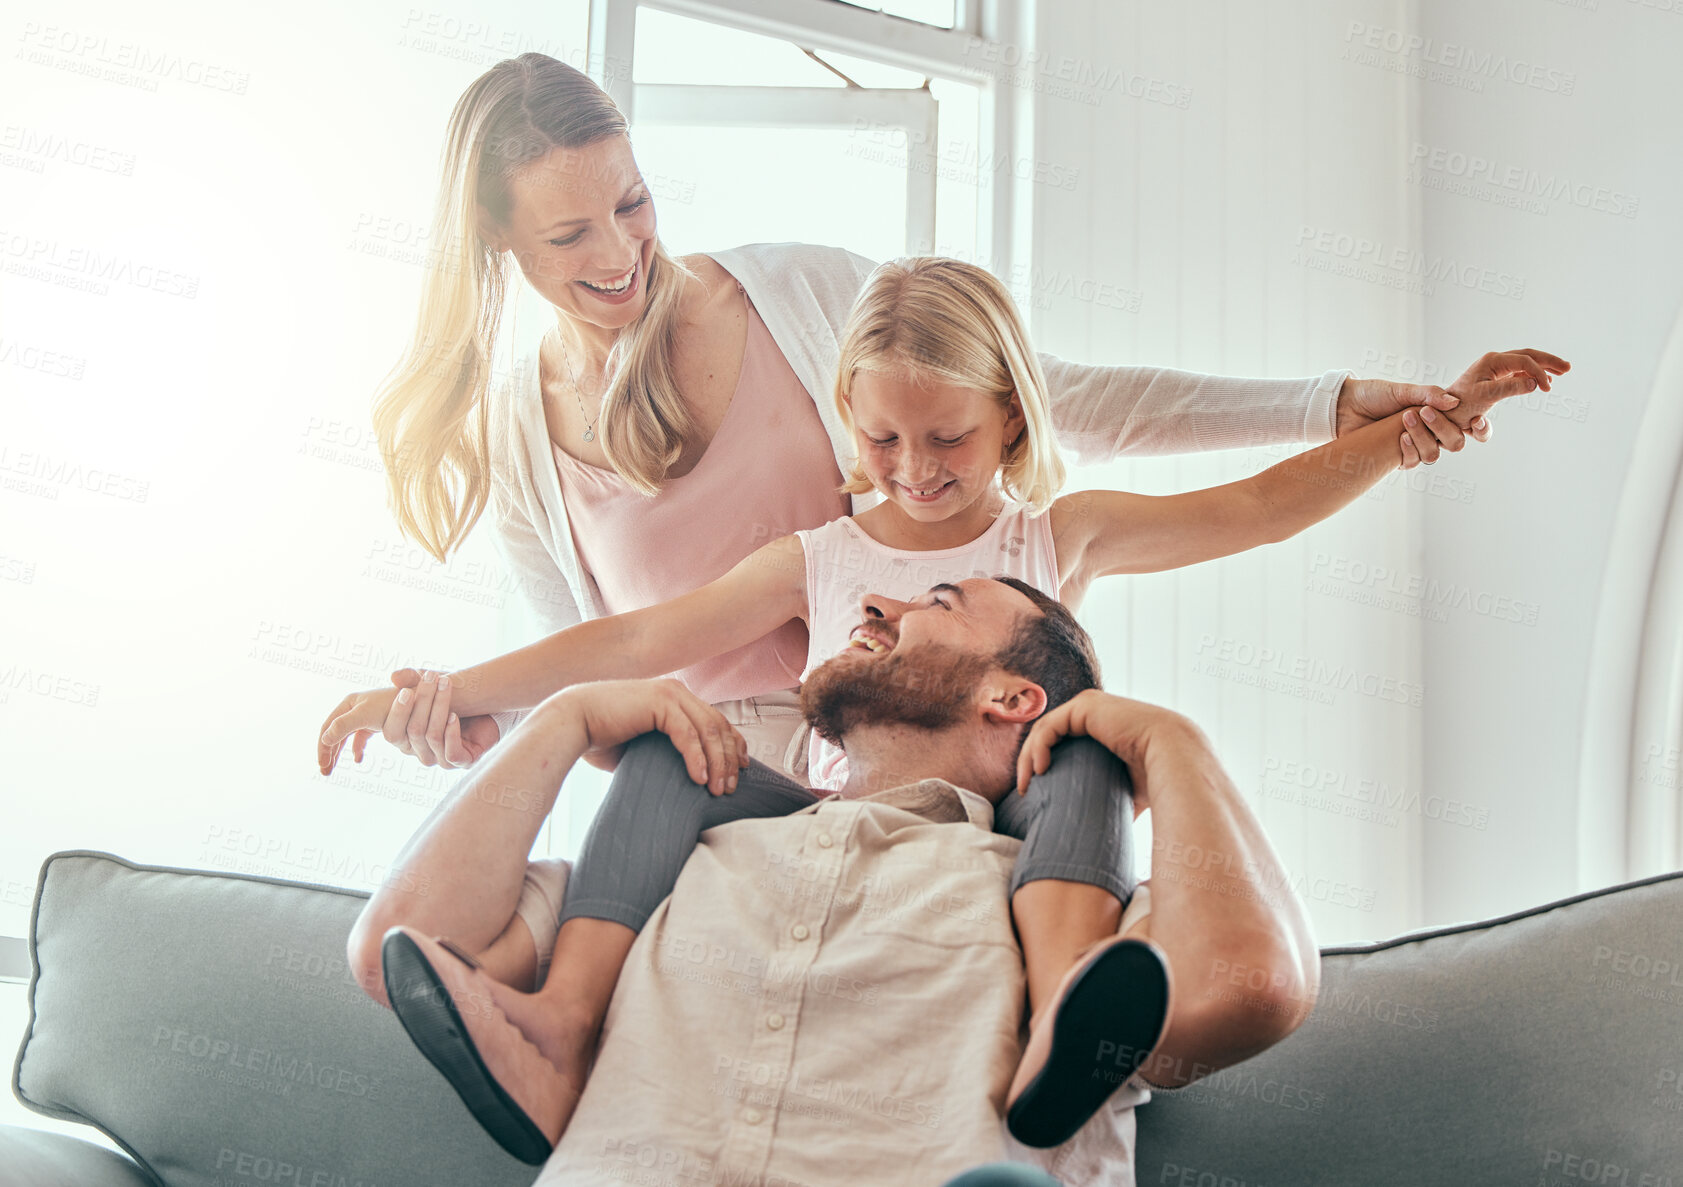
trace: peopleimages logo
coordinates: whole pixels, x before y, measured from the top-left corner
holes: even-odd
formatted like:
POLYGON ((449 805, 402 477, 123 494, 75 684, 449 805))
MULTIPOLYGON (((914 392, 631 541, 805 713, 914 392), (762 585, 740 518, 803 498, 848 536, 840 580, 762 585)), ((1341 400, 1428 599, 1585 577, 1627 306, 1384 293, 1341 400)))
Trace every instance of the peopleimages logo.
POLYGON ((1545 172, 1473 153, 1430 147, 1416 141, 1410 154, 1411 180, 1418 180, 1422 171, 1469 184, 1487 186, 1510 193, 1516 198, 1568 203, 1579 208, 1625 218, 1635 218, 1641 203, 1637 197, 1550 171, 1545 172))
POLYGON ((1577 1181, 1607 1187, 1674 1187, 1674 1178, 1651 1171, 1639 1171, 1629 1166, 1551 1148, 1546 1151, 1543 1164, 1544 1176, 1540 1182, 1545 1185, 1577 1181), (1558 1179, 1550 1178, 1550 1171, 1560 1175, 1558 1179))
POLYGON ((1381 52, 1427 67, 1458 73, 1477 81, 1503 81, 1564 96, 1570 96, 1575 88, 1576 72, 1486 49, 1446 41, 1355 20, 1348 23, 1344 40, 1351 49, 1381 52))
MULTIPOLYGON (((341 1173, 253 1153, 221 1148, 215 1164, 215 1170, 246 1180, 283 1187, 377 1187, 373 1182, 359 1178, 351 1178, 341 1173)), ((231 1178, 225 1181, 231 1185, 237 1181, 231 1178)))
POLYGON ((317 1062, 312 1059, 247 1045, 238 1041, 159 1024, 154 1030, 152 1046, 172 1056, 236 1071, 250 1072, 261 1078, 267 1078, 283 1090, 293 1085, 303 1085, 359 1097, 371 1097, 377 1093, 381 1081, 377 1077, 330 1062, 317 1062))
POLYGON ((249 82, 249 74, 226 65, 111 37, 104 34, 29 21, 24 24, 17 59, 156 92, 160 80, 174 81, 237 95, 245 95, 249 82))
POLYGON ((1435 286, 1441 284, 1518 300, 1523 298, 1527 278, 1494 268, 1440 255, 1427 255, 1418 249, 1326 228, 1302 225, 1297 236, 1299 264, 1414 291, 1406 281, 1416 285, 1425 296, 1435 295, 1435 286))
MULTIPOLYGON (((1332 664, 1318 658, 1295 654, 1226 637, 1219 639, 1211 633, 1200 637, 1193 668, 1207 674, 1219 675, 1238 670, 1249 670, 1318 692, 1350 691, 1418 707, 1423 702, 1423 685, 1376 672, 1362 670, 1342 664, 1332 664)), ((1241 682, 1256 684, 1255 679, 1241 682)))

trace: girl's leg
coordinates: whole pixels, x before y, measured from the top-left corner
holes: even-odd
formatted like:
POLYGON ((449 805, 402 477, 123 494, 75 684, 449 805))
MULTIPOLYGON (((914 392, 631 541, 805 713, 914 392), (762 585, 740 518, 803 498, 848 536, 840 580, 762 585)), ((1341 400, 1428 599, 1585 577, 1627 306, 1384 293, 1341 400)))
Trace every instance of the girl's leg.
POLYGON ((1116 933, 1122 912, 1134 889, 1131 784, 1125 765, 1103 745, 1087 737, 1071 737, 1054 746, 1047 771, 1031 780, 1025 796, 1009 790, 995 807, 995 830, 1024 840, 1010 886, 1013 915, 1024 954, 1031 1013, 1038 1013, 1085 947, 1116 933))
POLYGON ((740 772, 736 791, 717 797, 690 780, 681 755, 664 734, 652 733, 629 742, 569 878, 548 976, 537 993, 497 993, 497 1004, 560 1071, 581 1084, 623 963, 640 929, 673 888, 702 831, 735 820, 786 815, 815 802, 818 796, 757 760, 740 772))

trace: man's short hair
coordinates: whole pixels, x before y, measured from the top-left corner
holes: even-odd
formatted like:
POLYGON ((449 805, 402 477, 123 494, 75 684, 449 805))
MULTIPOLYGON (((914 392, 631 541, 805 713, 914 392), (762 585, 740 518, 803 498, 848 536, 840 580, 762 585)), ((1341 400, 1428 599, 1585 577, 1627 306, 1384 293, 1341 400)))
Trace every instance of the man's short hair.
POLYGON ((993 578, 1025 595, 1041 613, 1023 616, 1010 640, 993 658, 1002 669, 1034 681, 1047 693, 1047 711, 1069 700, 1082 691, 1101 687, 1099 665, 1091 638, 1065 605, 1025 582, 1005 575, 993 578))

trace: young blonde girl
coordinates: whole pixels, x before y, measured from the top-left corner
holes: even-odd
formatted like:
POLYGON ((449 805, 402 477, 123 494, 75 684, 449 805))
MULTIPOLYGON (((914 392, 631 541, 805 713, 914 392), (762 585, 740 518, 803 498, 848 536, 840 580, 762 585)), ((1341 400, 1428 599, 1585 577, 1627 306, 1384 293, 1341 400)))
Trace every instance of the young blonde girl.
MULTIPOLYGON (((1054 446, 1044 378, 1010 294, 991 273, 956 260, 927 257, 883 263, 866 282, 847 323, 833 396, 854 438, 858 458, 844 491, 878 491, 883 500, 867 511, 771 541, 712 583, 661 605, 578 624, 509 654, 439 678, 431 720, 527 708, 575 682, 667 674, 752 642, 795 618, 807 624, 811 639, 805 675, 848 648, 861 664, 893 663, 898 613, 910 603, 945 605, 935 586, 977 576, 1009 575, 1073 609, 1098 576, 1178 568, 1287 538, 1348 504, 1402 462, 1402 415, 1382 420, 1241 481, 1162 498, 1103 490, 1057 496, 1066 474, 1054 446)), ((1061 992, 1084 949, 1112 934, 1130 889, 1124 773, 1086 766, 1084 789, 1041 795, 1009 831, 1027 839, 1010 889, 1036 1023, 1056 1014, 1061 992), (1041 810, 1066 813, 1059 826, 1027 830, 1041 810)), ((498 989, 504 1014, 526 1028, 567 1086, 581 1086, 594 1033, 569 1045, 542 1031, 542 1001, 565 1005, 582 968, 600 994, 602 968, 617 970, 647 914, 666 895, 703 824, 797 810, 811 793, 787 781, 771 796, 720 810, 735 814, 691 821, 690 831, 643 842, 668 856, 658 877, 593 858, 594 852, 628 852, 622 836, 610 844, 597 833, 663 818, 655 811, 594 825, 567 892, 549 978, 534 997, 498 989), (614 889, 614 880, 640 882, 636 892, 614 889)), ((407 729, 408 700, 392 688, 347 697, 322 738, 324 770, 345 740, 358 730, 407 729)), ((807 775, 818 786, 868 795, 832 742, 814 735, 807 775)), ((412 970, 457 957, 405 929, 393 929, 385 949, 389 982, 393 960, 412 970)), ((1141 1056, 1154 1043, 1160 1016, 1133 1020, 1141 1056)), ((552 1118, 525 1120, 525 1127, 552 1143, 560 1130, 552 1118)), ((736 790, 736 776, 709 786, 715 796, 736 790)), ((495 1134, 501 1122, 475 1111, 495 1134)), ((1081 1104, 1089 1116, 1104 1097, 1081 1104)), ((599 1026, 606 997, 592 1011, 599 1026)))
MULTIPOLYGON (((665 675, 753 642, 795 618, 807 624, 811 643, 803 676, 847 645, 865 591, 906 600, 953 576, 1002 573, 1026 579, 1074 610, 1096 577, 1179 568, 1288 538, 1353 501, 1402 462, 1403 413, 1379 420, 1243 480, 1170 497, 1090 490, 1057 497, 1066 473, 1054 443, 1045 380, 1010 294, 987 270, 942 256, 885 262, 868 279, 847 322, 833 395, 854 438, 857 458, 843 493, 880 493, 882 502, 859 514, 773 540, 708 585, 656 606, 581 623, 506 655, 441 678, 429 712, 454 726, 463 717, 532 707, 556 690, 587 680, 665 675), (987 536, 998 536, 998 551, 980 569, 971 550, 987 536)), ((323 773, 331 770, 344 741, 359 731, 405 732, 410 698, 388 687, 346 697, 329 720, 318 747, 323 773)), ((814 786, 837 788, 845 784, 845 761, 816 737, 807 773, 814 786)))

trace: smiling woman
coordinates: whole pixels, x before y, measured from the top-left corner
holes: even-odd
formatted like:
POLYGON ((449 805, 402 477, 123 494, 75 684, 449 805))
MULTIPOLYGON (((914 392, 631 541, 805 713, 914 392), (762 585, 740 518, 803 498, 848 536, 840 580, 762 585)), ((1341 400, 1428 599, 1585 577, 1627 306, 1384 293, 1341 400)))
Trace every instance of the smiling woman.
MULTIPOLYGON (((533 52, 498 64, 469 86, 451 115, 437 220, 452 259, 428 275, 412 346, 378 399, 375 422, 401 529, 443 560, 488 507, 509 564, 522 578, 558 592, 541 614, 548 629, 667 600, 724 574, 762 543, 839 518, 873 500, 869 485, 841 481, 857 451, 842 410, 816 398, 834 382, 843 321, 871 263, 843 250, 797 245, 761 245, 674 260, 662 247, 652 200, 616 106, 596 83, 566 64, 533 52), (493 386, 491 358, 513 264, 555 320, 536 353, 535 382, 493 386), (778 448, 768 458, 750 420, 727 415, 744 383, 768 408, 758 419, 778 448), (703 456, 762 450, 728 475, 699 475, 703 456)), ((1020 469, 1014 450, 1045 450, 1025 459, 1026 494, 1038 504, 1063 474, 1049 442, 1055 433, 1088 458, 1177 440, 1209 449, 1300 437, 1372 415, 1346 406, 1343 371, 1308 380, 1220 382, 1188 373, 1138 368, 1084 368, 1048 359, 1050 420, 1028 436, 1009 423, 1008 472, 1020 469)), ((685 673, 692 686, 714 704, 729 703, 766 759, 797 773, 801 750, 793 692, 804 649, 804 626, 787 620, 708 673, 685 673)), ((451 711, 452 684, 400 673, 415 692, 393 702, 381 725, 385 737, 430 765, 470 764, 508 730, 515 717, 451 711)), ((1024 341, 1012 346, 1006 391, 1036 365, 1024 341)), ((322 741, 322 768, 330 769, 340 741, 330 729, 322 741)))
MULTIPOLYGON (((679 269, 658 242, 652 203, 631 156, 624 120, 605 93, 584 74, 540 54, 528 54, 485 73, 459 100, 450 122, 438 212, 443 241, 457 258, 429 272, 415 334, 406 356, 376 402, 375 419, 399 523, 441 560, 459 543, 485 506, 490 486, 482 392, 508 291, 507 257, 512 256, 530 286, 557 310, 560 349, 569 330, 579 338, 570 354, 598 376, 611 343, 619 348, 617 384, 598 394, 604 451, 623 475, 648 494, 693 428, 688 406, 678 391, 662 346, 675 331, 683 289, 665 278, 679 269)), ((583 401, 582 382, 569 363, 572 393, 583 401)))

